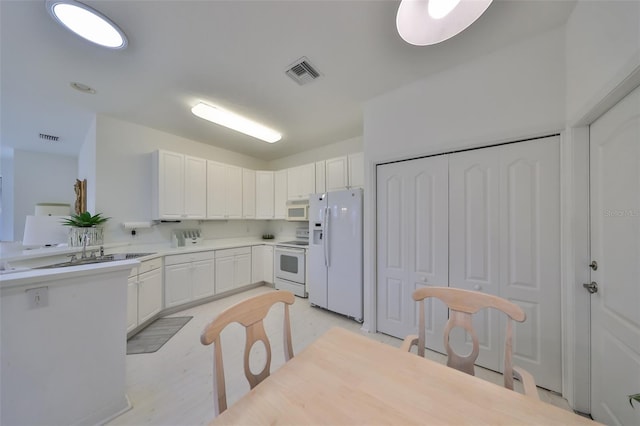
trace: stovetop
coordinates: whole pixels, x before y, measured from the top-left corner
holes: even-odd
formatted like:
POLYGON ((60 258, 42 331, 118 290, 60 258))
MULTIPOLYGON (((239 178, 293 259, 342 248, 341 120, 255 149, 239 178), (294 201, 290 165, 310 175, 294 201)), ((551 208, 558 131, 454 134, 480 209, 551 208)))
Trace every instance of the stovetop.
POLYGON ((288 245, 307 246, 309 245, 308 241, 303 241, 295 240, 293 241, 288 241, 280 243, 278 244, 288 245))

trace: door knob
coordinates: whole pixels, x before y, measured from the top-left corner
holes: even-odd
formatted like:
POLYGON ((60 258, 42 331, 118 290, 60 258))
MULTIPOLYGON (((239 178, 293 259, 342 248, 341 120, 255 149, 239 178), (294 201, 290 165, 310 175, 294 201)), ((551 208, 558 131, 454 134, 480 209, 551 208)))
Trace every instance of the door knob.
POLYGON ((596 271, 598 269, 598 265, 596 261, 595 260, 591 262, 590 265, 589 265, 592 270, 596 271))
POLYGON ((597 292, 598 290, 598 286, 596 282, 594 281, 590 282, 592 283, 583 283, 583 287, 591 294, 593 294, 597 292))
POLYGON ((474 285, 473 289, 476 291, 481 291, 482 289, 481 285, 475 284, 477 285, 474 285))

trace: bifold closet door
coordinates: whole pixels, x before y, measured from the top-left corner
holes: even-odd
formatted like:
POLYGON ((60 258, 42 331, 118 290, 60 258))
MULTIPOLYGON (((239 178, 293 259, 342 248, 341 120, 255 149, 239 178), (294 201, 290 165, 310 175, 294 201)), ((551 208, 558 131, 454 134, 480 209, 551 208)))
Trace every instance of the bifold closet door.
MULTIPOLYGON (((560 210, 559 137, 555 136, 536 140, 464 152, 449 156, 449 241, 450 245, 449 274, 450 286, 494 294, 512 301, 522 307, 528 317, 524 323, 515 325, 514 363, 528 370, 535 377, 537 385, 561 392, 560 273, 560 210)), ((496 313, 477 317, 475 326, 479 332, 481 348, 478 364, 498 371, 502 370, 505 326, 496 313)), ((456 336, 457 345, 465 345, 463 336, 456 336)))
MULTIPOLYGON (((438 156, 377 166, 377 317, 378 331, 401 338, 417 332, 417 304, 411 297, 414 290, 425 285, 448 286, 448 163, 446 155, 438 156)), ((428 309, 427 326, 427 347, 443 352, 442 332, 447 318, 447 309, 439 302, 433 302, 432 309, 428 309)))

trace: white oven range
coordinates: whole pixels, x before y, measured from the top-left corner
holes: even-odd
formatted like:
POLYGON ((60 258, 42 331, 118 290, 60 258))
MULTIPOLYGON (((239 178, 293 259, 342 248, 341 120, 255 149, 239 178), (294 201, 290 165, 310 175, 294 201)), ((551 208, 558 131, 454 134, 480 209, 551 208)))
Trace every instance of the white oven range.
POLYGON ((306 250, 308 247, 308 229, 306 229, 304 234, 297 232, 296 237, 301 239, 293 241, 289 241, 276 244, 274 252, 274 264, 275 288, 290 291, 297 296, 304 298, 308 297, 306 286, 306 250))

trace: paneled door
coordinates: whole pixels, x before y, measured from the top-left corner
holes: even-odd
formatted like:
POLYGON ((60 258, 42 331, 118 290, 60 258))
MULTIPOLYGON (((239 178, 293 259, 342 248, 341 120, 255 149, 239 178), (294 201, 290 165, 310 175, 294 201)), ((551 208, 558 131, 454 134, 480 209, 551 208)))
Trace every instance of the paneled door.
POLYGON ((592 264, 591 280, 597 284, 597 291, 591 295, 591 413, 594 419, 605 424, 640 425, 640 406, 636 405, 635 409, 630 406, 627 395, 640 393, 640 87, 636 89, 591 125, 590 134, 591 250, 592 264))
MULTIPOLYGON (((448 286, 448 164, 446 155, 377 166, 377 251, 378 255, 377 322, 379 331, 401 338, 417 332, 417 304, 411 297, 414 290, 425 285, 448 286)), ((428 308, 426 345, 431 349, 444 352, 442 334, 447 317, 446 306, 436 301, 428 308)))
MULTIPOLYGON (((505 298, 521 306, 527 315, 526 322, 516 325, 514 344, 514 363, 528 370, 535 377, 537 385, 556 391, 561 392, 560 271, 560 235, 559 136, 465 152, 450 156, 449 173, 449 233, 450 243, 449 274, 450 286, 489 293, 505 298)), ((481 347, 477 364, 501 372, 503 361, 505 323, 497 312, 483 312, 474 319, 481 347)), ((468 353, 471 347, 467 337, 463 334, 453 334, 454 345, 460 353, 468 353)))

